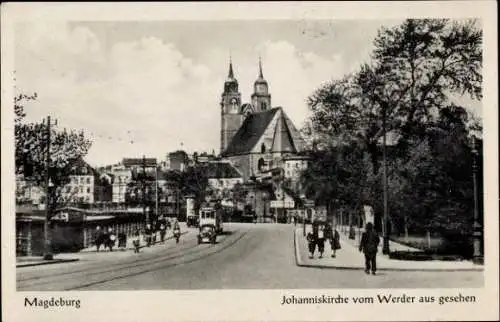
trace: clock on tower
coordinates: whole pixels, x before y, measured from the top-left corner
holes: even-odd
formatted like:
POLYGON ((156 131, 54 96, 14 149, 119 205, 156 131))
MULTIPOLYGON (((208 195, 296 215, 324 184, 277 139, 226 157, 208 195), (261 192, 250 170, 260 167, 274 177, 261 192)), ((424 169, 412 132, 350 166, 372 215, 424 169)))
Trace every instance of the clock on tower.
POLYGON ((232 98, 230 102, 231 106, 231 111, 233 112, 237 112, 238 107, 237 100, 236 98, 232 98))

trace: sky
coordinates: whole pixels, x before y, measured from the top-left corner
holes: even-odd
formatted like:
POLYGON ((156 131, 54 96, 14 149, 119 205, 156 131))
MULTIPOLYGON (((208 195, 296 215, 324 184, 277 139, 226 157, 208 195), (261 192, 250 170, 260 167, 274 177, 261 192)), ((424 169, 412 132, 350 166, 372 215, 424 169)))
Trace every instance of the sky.
POLYGON ((362 62, 368 62, 374 37, 381 26, 391 26, 401 22, 396 20, 329 21, 325 20, 229 20, 221 21, 61 22, 19 23, 15 35, 15 64, 17 89, 26 93, 38 92, 38 100, 25 106, 28 121, 39 121, 47 115, 57 118, 59 127, 82 129, 94 142, 85 160, 94 166, 117 163, 124 157, 154 157, 164 160, 166 154, 181 148, 189 152, 219 152, 220 138, 220 100, 231 57, 243 102, 249 102, 258 73, 258 60, 262 59, 264 77, 268 81, 273 106, 282 106, 297 127, 301 127, 309 115, 305 98, 323 83, 355 71, 362 62))

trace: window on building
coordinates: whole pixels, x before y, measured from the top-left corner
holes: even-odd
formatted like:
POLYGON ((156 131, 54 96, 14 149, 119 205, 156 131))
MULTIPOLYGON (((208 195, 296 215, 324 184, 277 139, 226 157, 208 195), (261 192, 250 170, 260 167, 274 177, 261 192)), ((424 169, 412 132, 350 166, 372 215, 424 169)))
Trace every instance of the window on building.
POLYGON ((83 193, 83 187, 80 187, 80 193, 83 193))
POLYGON ((90 193, 91 191, 91 189, 89 188, 87 188, 87 193, 90 193))
POLYGON ((264 143, 262 143, 261 148, 261 153, 265 153, 266 152, 266 148, 264 143))
POLYGON ((88 185, 89 183, 90 185, 90 177, 87 177, 87 181, 86 179, 88 185))
POLYGON ((263 166, 264 168, 265 162, 263 158, 262 159, 261 157, 258 161, 258 169, 259 171, 262 170, 263 166))
POLYGON ((78 188, 76 185, 73 190, 75 194, 76 193, 78 192, 78 188))

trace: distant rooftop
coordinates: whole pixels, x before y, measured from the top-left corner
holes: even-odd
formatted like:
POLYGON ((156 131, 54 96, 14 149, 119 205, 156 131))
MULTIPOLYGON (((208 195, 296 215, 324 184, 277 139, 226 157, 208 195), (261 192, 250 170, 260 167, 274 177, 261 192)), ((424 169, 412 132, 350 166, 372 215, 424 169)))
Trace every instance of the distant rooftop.
POLYGON ((157 159, 155 158, 124 158, 123 160, 123 164, 125 167, 138 166, 143 166, 145 162, 145 167, 153 167, 157 165, 157 159))

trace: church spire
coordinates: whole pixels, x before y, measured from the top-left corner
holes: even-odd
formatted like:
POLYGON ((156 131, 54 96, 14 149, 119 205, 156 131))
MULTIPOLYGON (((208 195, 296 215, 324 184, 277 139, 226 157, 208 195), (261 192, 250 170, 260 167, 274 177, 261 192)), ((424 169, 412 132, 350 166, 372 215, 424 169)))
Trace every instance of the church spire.
POLYGON ((260 55, 259 58, 259 75, 256 81, 255 80, 256 85, 258 83, 263 84, 267 84, 267 83, 263 76, 262 65, 262 60, 260 55))
POLYGON ((232 62, 232 59, 230 55, 229 62, 229 70, 228 77, 229 79, 233 79, 234 77, 232 62))
POLYGON ((261 60, 261 56, 259 56, 259 78, 262 78, 263 79, 262 64, 261 60))
POLYGON ((232 62, 232 58, 230 55, 229 60, 229 70, 227 79, 225 80, 224 87, 224 93, 232 92, 237 93, 238 91, 238 82, 234 75, 233 67, 232 62))

